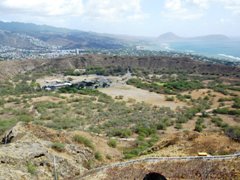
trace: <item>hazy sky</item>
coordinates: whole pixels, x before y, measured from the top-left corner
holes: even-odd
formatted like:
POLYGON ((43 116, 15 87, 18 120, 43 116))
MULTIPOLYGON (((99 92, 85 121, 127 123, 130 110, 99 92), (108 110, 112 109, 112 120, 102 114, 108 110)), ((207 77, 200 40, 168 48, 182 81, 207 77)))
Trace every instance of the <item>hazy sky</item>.
POLYGON ((183 36, 190 36, 210 34, 225 34, 231 36, 240 36, 240 0, 0 0, 0 20, 7 21, 11 21, 30 22, 40 24, 44 24, 90 31, 119 34, 141 35, 148 36, 157 36, 162 33, 171 31, 183 36))

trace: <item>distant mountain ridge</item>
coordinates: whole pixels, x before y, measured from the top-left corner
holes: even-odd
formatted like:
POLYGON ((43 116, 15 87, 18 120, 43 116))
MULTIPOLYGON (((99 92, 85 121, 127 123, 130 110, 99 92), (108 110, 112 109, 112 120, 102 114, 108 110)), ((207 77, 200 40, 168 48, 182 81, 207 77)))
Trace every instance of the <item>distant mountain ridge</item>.
POLYGON ((192 37, 181 37, 171 32, 167 32, 169 33, 165 33, 161 35, 156 39, 159 41, 167 42, 176 41, 216 41, 229 40, 230 38, 224 35, 220 34, 214 34, 202 36, 192 37))
POLYGON ((171 32, 167 32, 169 33, 165 33, 159 36, 158 39, 162 41, 173 41, 179 40, 183 39, 179 36, 178 36, 175 34, 171 32))
POLYGON ((224 35, 220 34, 211 34, 213 35, 199 36, 191 39, 202 40, 229 40, 230 38, 224 35))
POLYGON ((38 25, 31 23, 12 22, 4 22, 0 21, 0 29, 6 31, 22 33, 30 33, 43 32, 47 33, 46 32, 65 33, 68 33, 72 31, 74 31, 64 28, 60 28, 44 25, 38 25))
POLYGON ((10 22, 0 22, 0 45, 4 46, 8 46, 16 48, 32 49, 48 47, 54 46, 55 47, 60 47, 64 49, 82 48, 105 49, 116 49, 124 47, 124 42, 119 39, 102 35, 97 33, 80 31, 81 30, 72 30, 64 28, 59 28, 50 26, 42 25, 38 25, 30 23, 10 22))
POLYGON ((10 22, 4 22, 0 21, 0 46, 7 46, 15 48, 24 49, 30 49, 45 50, 58 48, 59 49, 118 49, 126 47, 131 47, 149 43, 150 42, 158 41, 163 42, 188 41, 207 41, 211 40, 213 41, 226 40, 230 39, 224 35, 211 35, 194 37, 188 38, 179 36, 171 32, 163 34, 156 38, 152 37, 145 37, 125 35, 104 34, 100 33, 88 32, 77 30, 73 30, 65 28, 61 28, 44 25, 37 25, 32 23, 10 22))

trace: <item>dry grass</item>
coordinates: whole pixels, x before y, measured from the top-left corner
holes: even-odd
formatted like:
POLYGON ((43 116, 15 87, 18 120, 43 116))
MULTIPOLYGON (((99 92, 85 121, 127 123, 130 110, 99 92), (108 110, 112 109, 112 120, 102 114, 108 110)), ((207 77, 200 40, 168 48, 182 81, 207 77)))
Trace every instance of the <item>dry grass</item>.
POLYGON ((216 155, 231 154, 240 151, 240 147, 238 143, 225 136, 225 135, 218 132, 211 132, 199 133, 190 131, 186 131, 184 132, 174 133, 162 135, 161 140, 151 149, 153 149, 153 153, 146 156, 161 156, 197 156, 198 152, 206 152, 212 155, 216 155))

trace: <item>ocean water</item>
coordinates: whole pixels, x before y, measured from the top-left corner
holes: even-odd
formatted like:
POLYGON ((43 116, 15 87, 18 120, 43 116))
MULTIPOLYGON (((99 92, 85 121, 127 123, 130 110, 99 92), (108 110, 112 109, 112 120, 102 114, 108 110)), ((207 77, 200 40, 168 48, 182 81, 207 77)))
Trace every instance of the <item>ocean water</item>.
POLYGON ((210 57, 223 58, 236 61, 240 61, 240 39, 231 40, 211 41, 188 41, 160 43, 159 43, 154 47, 152 47, 152 49, 157 50, 163 50, 181 52, 195 54, 202 55, 210 57))

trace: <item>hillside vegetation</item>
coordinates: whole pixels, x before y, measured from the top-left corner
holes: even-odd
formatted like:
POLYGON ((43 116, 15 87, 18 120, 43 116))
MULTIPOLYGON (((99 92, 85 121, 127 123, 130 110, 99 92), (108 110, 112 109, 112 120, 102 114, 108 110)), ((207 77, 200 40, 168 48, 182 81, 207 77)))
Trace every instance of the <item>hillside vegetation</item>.
POLYGON ((54 73, 55 72, 63 73, 67 71, 71 71, 75 69, 88 68, 110 68, 117 67, 117 68, 137 70, 140 74, 149 73, 159 74, 170 73, 200 74, 203 75, 230 76, 235 76, 239 77, 240 72, 240 68, 223 65, 213 64, 206 63, 197 61, 187 58, 157 57, 127 57, 117 56, 95 55, 84 55, 82 56, 66 57, 54 59, 44 60, 37 60, 15 61, 0 61, 0 79, 11 77, 20 73, 30 71, 34 71, 39 73, 44 72, 54 73))
POLYGON ((21 160, 23 167, 18 163, 14 168, 19 169, 30 178, 37 179, 43 171, 45 177, 49 178, 53 172, 52 157, 56 155, 59 165, 59 177, 64 178, 71 178, 80 176, 95 167, 113 162, 142 157, 181 156, 196 156, 199 151, 214 155, 234 154, 240 150, 239 142, 240 138, 239 123, 239 100, 240 90, 239 68, 220 65, 208 64, 191 60, 165 57, 118 57, 99 55, 87 55, 74 57, 46 60, 1 62, 0 80, 0 133, 3 143, 0 147, 0 154, 8 149, 12 150, 6 156, 10 158, 19 156, 19 151, 14 150, 16 146, 26 147, 26 152, 32 152, 32 144, 40 149, 34 157, 24 154, 25 160, 21 160), (72 79, 92 77, 99 77, 99 75, 113 80, 110 90, 125 93, 114 96, 112 92, 101 89, 91 89, 74 86, 59 88, 54 91, 44 91, 39 82, 45 82, 49 79, 72 79), (153 95, 160 98, 158 104, 142 101, 128 94, 133 88, 135 93, 144 92, 144 96, 153 95), (74 176, 68 170, 64 173, 65 165, 74 167, 74 176), (174 108, 170 108, 174 104, 180 105, 174 108), (41 165, 43 160, 49 163, 41 165), (75 164, 81 163, 80 168, 75 164), (76 158, 78 162, 71 162, 76 158))

